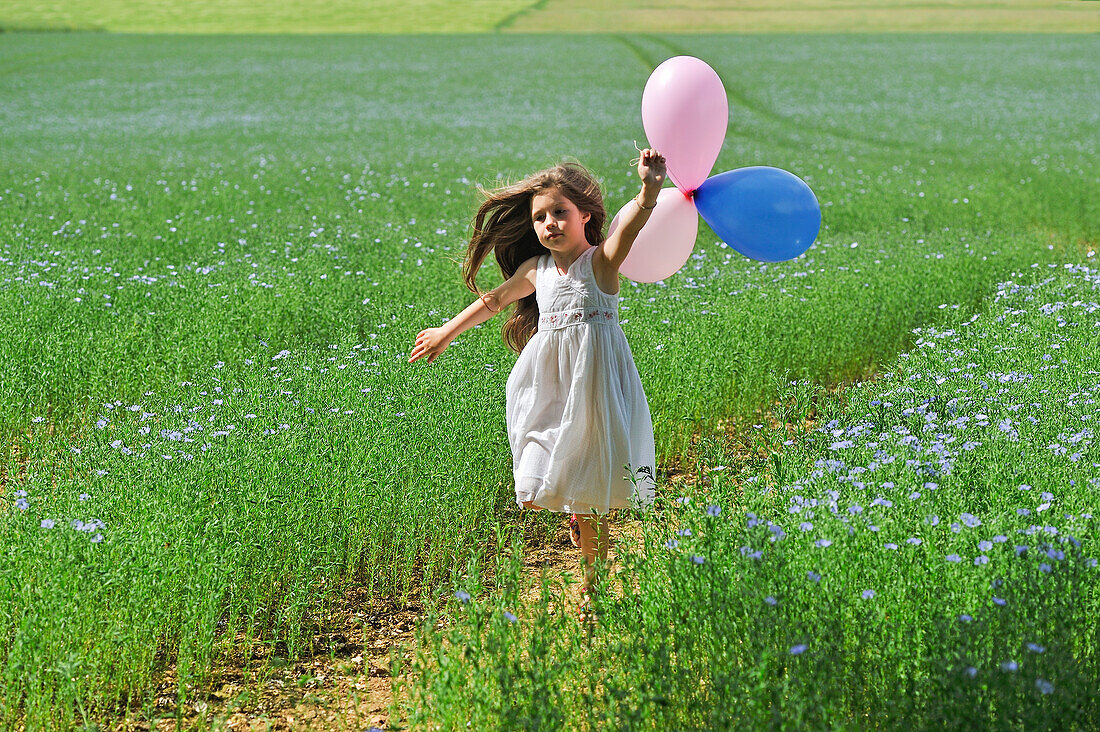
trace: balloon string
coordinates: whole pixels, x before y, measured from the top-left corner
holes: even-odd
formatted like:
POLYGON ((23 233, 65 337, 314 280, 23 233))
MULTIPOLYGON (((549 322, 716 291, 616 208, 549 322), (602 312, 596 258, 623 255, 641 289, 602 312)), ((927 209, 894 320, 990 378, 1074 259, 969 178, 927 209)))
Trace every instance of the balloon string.
MULTIPOLYGON (((630 160, 630 166, 632 167, 636 166, 641 161, 641 157, 630 160)), ((638 148, 637 141, 634 139, 633 143, 636 149, 640 153, 642 153, 642 149, 638 148)))

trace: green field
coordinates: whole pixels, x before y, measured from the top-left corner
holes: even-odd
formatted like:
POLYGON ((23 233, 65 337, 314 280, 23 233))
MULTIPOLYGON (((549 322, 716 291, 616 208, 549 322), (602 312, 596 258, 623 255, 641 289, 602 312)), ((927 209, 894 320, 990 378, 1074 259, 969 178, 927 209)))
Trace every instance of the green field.
MULTIPOLYGON (((183 701, 198 699, 237 630, 293 658, 304 646, 302 618, 354 584, 383 597, 434 596, 479 546, 556 531, 559 517, 517 511, 504 420, 504 384, 515 358, 500 342, 500 317, 462 335, 432 366, 406 363, 416 332, 458 314, 473 298, 458 277, 479 182, 489 186, 573 155, 601 177, 612 214, 637 191, 633 141, 643 142, 640 95, 651 70, 670 55, 698 55, 725 80, 731 107, 729 132, 715 171, 769 164, 803 177, 822 203, 822 235, 802 257, 775 265, 749 261, 722 245, 704 225, 689 263, 667 282, 623 285, 621 317, 652 409, 660 465, 689 452, 693 434, 711 446, 710 465, 725 465, 719 423, 730 418, 748 434, 781 396, 792 425, 811 413, 852 430, 864 419, 922 434, 920 400, 948 388, 877 399, 900 405, 879 413, 870 392, 846 406, 808 395, 885 370, 916 388, 902 352, 928 353, 928 329, 959 330, 977 314, 984 342, 951 344, 957 360, 923 368, 964 369, 999 397, 983 421, 996 437, 1000 418, 1040 420, 1016 427, 1023 442, 977 452, 933 493, 899 458, 884 496, 910 507, 883 522, 881 540, 903 546, 931 512, 952 523, 967 512, 1007 537, 1016 528, 1022 483, 1056 497, 1057 530, 1096 550, 1085 511, 1095 504, 1096 449, 1090 436, 1063 456, 1047 448, 1080 433, 1095 410, 1094 270, 1067 272, 1075 328, 1038 316, 1039 303, 1008 299, 1016 315, 1004 319, 1000 282, 1036 283, 1068 262, 1095 265, 1100 202, 1096 168, 1100 51, 1091 35, 743 35, 151 36, 19 33, 0 38, 0 323, 0 530, 5 558, 0 573, 0 721, 54 729, 151 707, 152 682, 174 664, 183 701), (546 58, 570 59, 554 71, 561 88, 546 92, 546 58), (1014 371, 1040 376, 1023 386, 997 378, 1014 371), (1050 338, 1025 347, 1024 328, 1050 338)), ((959 647, 947 613, 983 618, 971 641, 985 691, 959 693, 979 722, 1005 710, 1040 727, 1072 725, 1097 666, 1095 569, 1083 557, 1053 595, 1023 592, 1045 572, 995 558, 970 574, 939 575, 939 564, 895 561, 890 553, 849 571, 870 535, 839 536, 824 564, 811 561, 820 533, 802 536, 781 486, 803 478, 804 498, 828 496, 832 474, 813 467, 839 435, 822 443, 767 436, 766 459, 696 499, 720 505, 730 528, 706 550, 720 585, 782 588, 793 576, 833 569, 822 601, 808 596, 750 656, 720 650, 755 637, 745 594, 716 593, 682 614, 696 565, 639 564, 645 596, 611 613, 603 653, 635 658, 659 630, 709 612, 730 622, 684 625, 650 666, 623 664, 617 693, 672 677, 705 695, 665 686, 642 698, 593 691, 609 718, 586 717, 586 725, 670 723, 657 697, 699 701, 684 726, 720 724, 721 700, 735 693, 760 707, 736 719, 759 724, 773 708, 827 726, 865 714, 911 722, 953 712, 931 668, 959 647), (1045 645, 1052 668, 1005 687, 994 645, 1008 642, 1045 645), (749 577, 740 546, 760 548, 768 538, 739 534, 748 510, 792 536, 749 577), (973 609, 996 578, 1028 597, 1023 615, 987 616, 973 609), (786 649, 803 643, 809 660, 844 659, 843 674, 786 665, 786 649), (825 652, 790 629, 807 621, 841 637, 825 652), (875 630, 863 639, 843 632, 856 619, 875 630), (877 590, 876 605, 857 602, 863 589, 877 590)), ((465 667, 431 689, 424 711, 508 728, 521 718, 512 709, 456 707, 464 692, 536 700, 549 683, 576 689, 585 677, 562 679, 532 660, 530 685, 500 690, 465 667)), ((975 559, 974 552, 925 533, 926 550, 975 559)), ((478 284, 489 290, 501 277, 487 265, 478 284)), ((578 648, 547 645, 548 664, 578 648)), ((598 653, 575 668, 607 667, 598 653)))
POLYGON ((631 0, 409 0, 399 3, 375 0, 292 0, 275 4, 262 4, 240 0, 188 0, 171 4, 152 0, 70 0, 63 4, 31 0, 9 0, 0 9, 0 30, 69 30, 138 33, 471 33, 494 31, 528 33, 720 33, 963 32, 1100 33, 1100 8, 1091 0, 795 0, 779 4, 756 0, 688 0, 674 3, 631 0))

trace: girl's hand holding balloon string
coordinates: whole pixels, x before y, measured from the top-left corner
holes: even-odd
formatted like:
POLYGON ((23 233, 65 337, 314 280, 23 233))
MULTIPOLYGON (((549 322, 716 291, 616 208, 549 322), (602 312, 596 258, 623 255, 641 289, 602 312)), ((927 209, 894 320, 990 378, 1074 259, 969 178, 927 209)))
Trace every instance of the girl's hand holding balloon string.
POLYGON ((642 180, 643 188, 639 202, 642 209, 649 209, 655 206, 657 198, 667 174, 665 158, 659 151, 650 148, 641 151, 641 155, 637 168, 639 176, 642 180))

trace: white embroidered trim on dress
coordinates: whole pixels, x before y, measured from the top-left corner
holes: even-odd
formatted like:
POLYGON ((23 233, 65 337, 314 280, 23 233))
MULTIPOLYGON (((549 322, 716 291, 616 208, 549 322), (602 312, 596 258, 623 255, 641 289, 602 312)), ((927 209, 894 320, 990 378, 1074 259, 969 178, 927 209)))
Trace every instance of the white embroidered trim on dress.
POLYGON ((538 325, 538 330, 551 329, 556 329, 576 324, 587 322, 611 324, 618 324, 618 313, 612 310, 600 309, 585 309, 579 308, 564 311, 545 313, 540 314, 538 325))

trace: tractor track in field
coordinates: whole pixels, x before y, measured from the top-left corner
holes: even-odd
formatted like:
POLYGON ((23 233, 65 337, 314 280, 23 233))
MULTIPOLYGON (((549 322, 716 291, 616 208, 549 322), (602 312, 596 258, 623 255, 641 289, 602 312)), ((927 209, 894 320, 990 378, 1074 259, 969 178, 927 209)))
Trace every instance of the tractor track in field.
MULTIPOLYGON (((885 139, 853 135, 835 126, 795 119, 784 115, 755 99, 743 90, 731 84, 727 79, 735 76, 731 73, 725 73, 717 63, 708 61, 719 75, 728 99, 734 107, 738 107, 780 127, 784 132, 778 137, 783 143, 796 148, 806 143, 793 137, 784 131, 796 128, 809 134, 827 137, 846 143, 873 148, 876 153, 905 158, 919 158, 947 154, 946 150, 919 150, 885 139)), ((628 49, 651 73, 665 59, 646 50, 639 41, 662 47, 674 56, 694 55, 665 38, 651 34, 617 34, 613 37, 628 49)), ((763 132, 750 123, 735 117, 731 126, 740 135, 770 142, 777 141, 777 135, 773 131, 763 132)))

